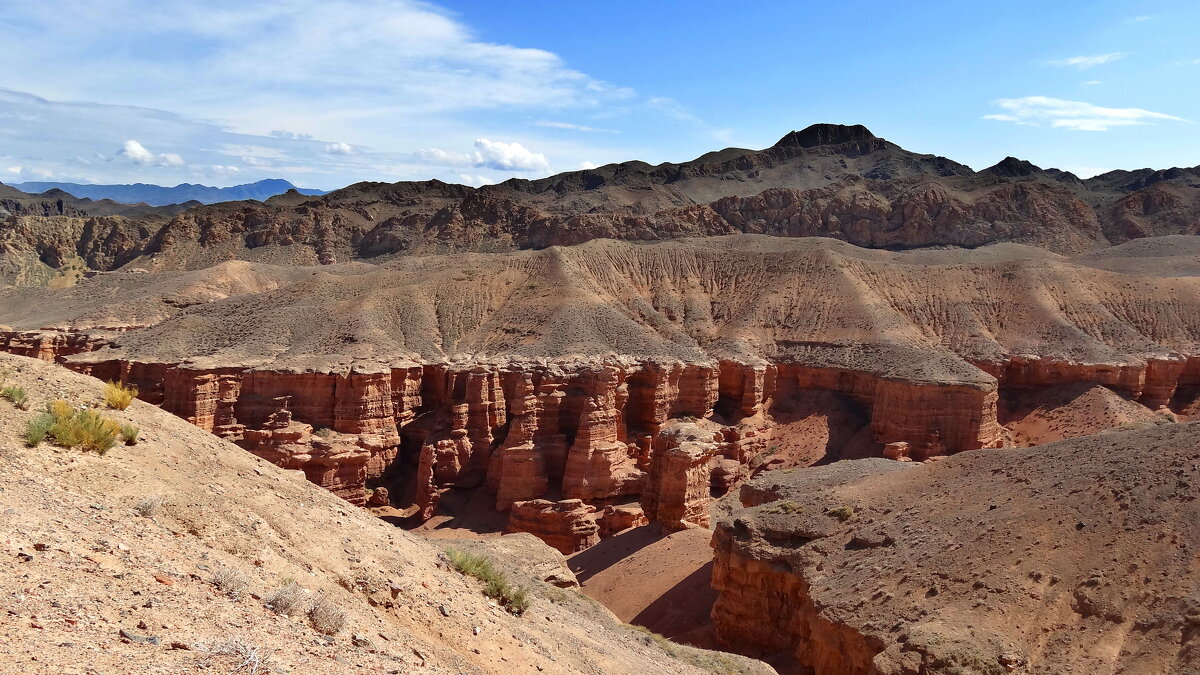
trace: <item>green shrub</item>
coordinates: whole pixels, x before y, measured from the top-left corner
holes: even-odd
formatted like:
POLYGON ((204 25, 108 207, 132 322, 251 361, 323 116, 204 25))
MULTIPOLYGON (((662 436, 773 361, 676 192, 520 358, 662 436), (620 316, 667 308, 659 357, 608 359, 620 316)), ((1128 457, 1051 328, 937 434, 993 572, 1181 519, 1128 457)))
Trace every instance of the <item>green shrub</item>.
POLYGON ((511 613, 519 616, 527 610, 531 601, 526 589, 513 586, 502 573, 495 569, 490 560, 481 556, 453 549, 446 549, 446 555, 452 567, 463 574, 478 579, 484 583, 483 591, 485 595, 496 600, 511 613))
POLYGON ((127 386, 114 381, 109 381, 106 385, 103 396, 106 406, 114 409, 123 410, 127 408, 138 394, 138 389, 134 386, 127 386))
POLYGON ((136 445, 140 429, 135 425, 131 423, 124 423, 120 425, 120 434, 122 439, 126 445, 136 445))
POLYGON ((121 433, 121 425, 116 421, 91 410, 76 410, 68 403, 60 399, 51 402, 47 407, 47 412, 32 421, 27 429, 27 443, 36 437, 40 443, 41 438, 50 437, 56 445, 68 448, 79 448, 85 451, 93 451, 103 455, 116 444, 117 438, 121 433), (38 439, 37 432, 45 425, 45 432, 38 439))
POLYGON ((53 416, 48 413, 42 413, 35 417, 27 423, 25 433, 25 441, 30 447, 34 447, 40 444, 46 437, 50 429, 54 422, 53 416))
POLYGON ((20 386, 13 385, 3 387, 0 391, 0 397, 6 398, 18 408, 24 411, 28 406, 28 398, 26 390, 20 386))

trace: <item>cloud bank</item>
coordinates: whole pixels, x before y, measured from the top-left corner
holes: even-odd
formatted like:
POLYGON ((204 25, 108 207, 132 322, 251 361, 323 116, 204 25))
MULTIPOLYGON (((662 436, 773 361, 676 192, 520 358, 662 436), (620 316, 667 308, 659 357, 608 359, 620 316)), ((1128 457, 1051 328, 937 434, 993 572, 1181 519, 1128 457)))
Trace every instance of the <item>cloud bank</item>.
POLYGON ((1047 125, 1051 127, 1082 131, 1107 131, 1115 127, 1146 125, 1159 120, 1181 122, 1186 120, 1173 115, 1136 108, 1115 108, 1098 106, 1090 103, 1039 96, 995 100, 994 104, 1006 112, 984 115, 984 119, 1033 126, 1047 125))

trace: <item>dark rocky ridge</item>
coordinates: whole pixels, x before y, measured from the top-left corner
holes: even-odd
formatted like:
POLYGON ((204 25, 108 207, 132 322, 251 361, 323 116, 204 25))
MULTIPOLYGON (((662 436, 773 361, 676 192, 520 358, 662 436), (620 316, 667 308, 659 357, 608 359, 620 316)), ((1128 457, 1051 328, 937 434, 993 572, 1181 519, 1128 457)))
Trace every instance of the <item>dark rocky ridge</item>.
MULTIPOLYGON (((1080 253, 1137 238, 1200 232, 1200 170, 1180 169, 1111 172, 1088 180, 1011 157, 980 172, 946 158, 911 152, 872 134, 866 127, 822 124, 788 134, 772 147, 758 151, 734 148, 708 153, 690 162, 653 165, 635 161, 476 188, 433 181, 355 184, 317 198, 291 193, 260 202, 232 202, 188 209, 164 222, 159 214, 138 217, 148 236, 87 242, 101 271, 126 263, 152 270, 199 269, 228 259, 303 265, 458 252, 497 252, 577 244, 600 238, 645 241, 745 233, 790 237, 825 236, 868 248, 905 249, 935 246, 976 247, 999 242, 1027 243, 1064 254, 1080 253)), ((63 206, 11 210, 0 231, 8 243, 0 257, 1 281, 35 284, 60 272, 52 262, 72 257, 62 247, 24 234, 22 217, 98 214, 63 202, 63 206)))

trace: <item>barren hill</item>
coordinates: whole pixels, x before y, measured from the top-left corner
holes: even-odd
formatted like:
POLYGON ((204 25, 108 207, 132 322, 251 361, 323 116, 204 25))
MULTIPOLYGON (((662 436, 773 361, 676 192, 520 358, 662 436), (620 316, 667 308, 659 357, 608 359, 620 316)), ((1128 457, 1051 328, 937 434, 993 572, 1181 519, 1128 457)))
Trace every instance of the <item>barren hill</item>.
MULTIPOLYGON (((689 162, 652 166, 635 160, 533 180, 514 179, 479 189, 439 182, 359 183, 310 200, 291 193, 262 203, 234 202, 190 209, 142 236, 112 240, 84 237, 104 252, 87 260, 92 269, 109 270, 140 257, 136 265, 158 270, 197 269, 230 259, 306 265, 457 252, 494 252, 577 244, 599 238, 646 241, 740 233, 831 237, 869 248, 903 249, 941 245, 976 247, 1003 241, 1031 244, 1061 253, 1076 253, 1147 236, 1195 233, 1200 209, 1200 180, 1197 168, 1113 173, 1087 180, 1011 158, 979 172, 945 158, 909 152, 861 127, 823 124, 788 133, 776 144, 760 151, 731 148, 707 154, 689 162)), ((21 234, 12 237, 5 257, 21 258, 24 274, 7 273, 6 280, 26 283, 52 276, 63 246, 21 234), (39 259, 48 267, 30 270, 39 259)))
POLYGON ((26 387, 31 398, 29 412, 0 400, 0 518, 4 533, 0 580, 5 612, 0 613, 0 655, 6 672, 39 673, 97 672, 160 673, 212 669, 220 672, 389 673, 631 673, 770 672, 749 659, 661 644, 624 626, 573 590, 551 587, 528 575, 538 566, 558 569, 559 581, 572 577, 558 554, 524 534, 496 549, 479 548, 532 593, 532 604, 522 616, 513 616, 484 597, 479 583, 452 570, 434 546, 345 503, 291 471, 282 470, 151 405, 139 402, 123 412, 100 409, 104 414, 140 426, 140 442, 100 455, 44 444, 28 448, 22 440, 26 423, 52 397, 99 408, 100 382, 36 360, 0 354, 4 383, 26 387), (272 593, 295 583, 303 602, 322 602, 345 614, 344 627, 274 612, 265 606, 272 593))

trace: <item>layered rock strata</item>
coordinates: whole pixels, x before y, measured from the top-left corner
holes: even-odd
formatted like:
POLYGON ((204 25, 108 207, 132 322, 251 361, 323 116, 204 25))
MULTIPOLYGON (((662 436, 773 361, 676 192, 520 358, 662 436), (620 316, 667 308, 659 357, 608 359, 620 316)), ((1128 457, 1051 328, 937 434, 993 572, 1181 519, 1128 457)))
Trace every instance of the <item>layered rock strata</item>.
POLYGON ((1200 514, 1194 497, 1200 476, 1195 423, 1154 425, 1138 430, 1089 436, 1028 448, 959 454, 928 465, 869 459, 764 475, 743 485, 714 529, 713 587, 720 593, 712 612, 716 639, 724 648, 765 657, 783 673, 835 673, 877 675, 1030 672, 1192 672, 1200 662, 1195 648, 1195 550, 1200 544, 1200 514))
POLYGON ((506 533, 526 532, 536 536, 550 546, 567 555, 585 550, 600 542, 600 527, 597 520, 595 507, 587 504, 577 498, 555 502, 544 500, 534 500, 513 503, 506 533))

